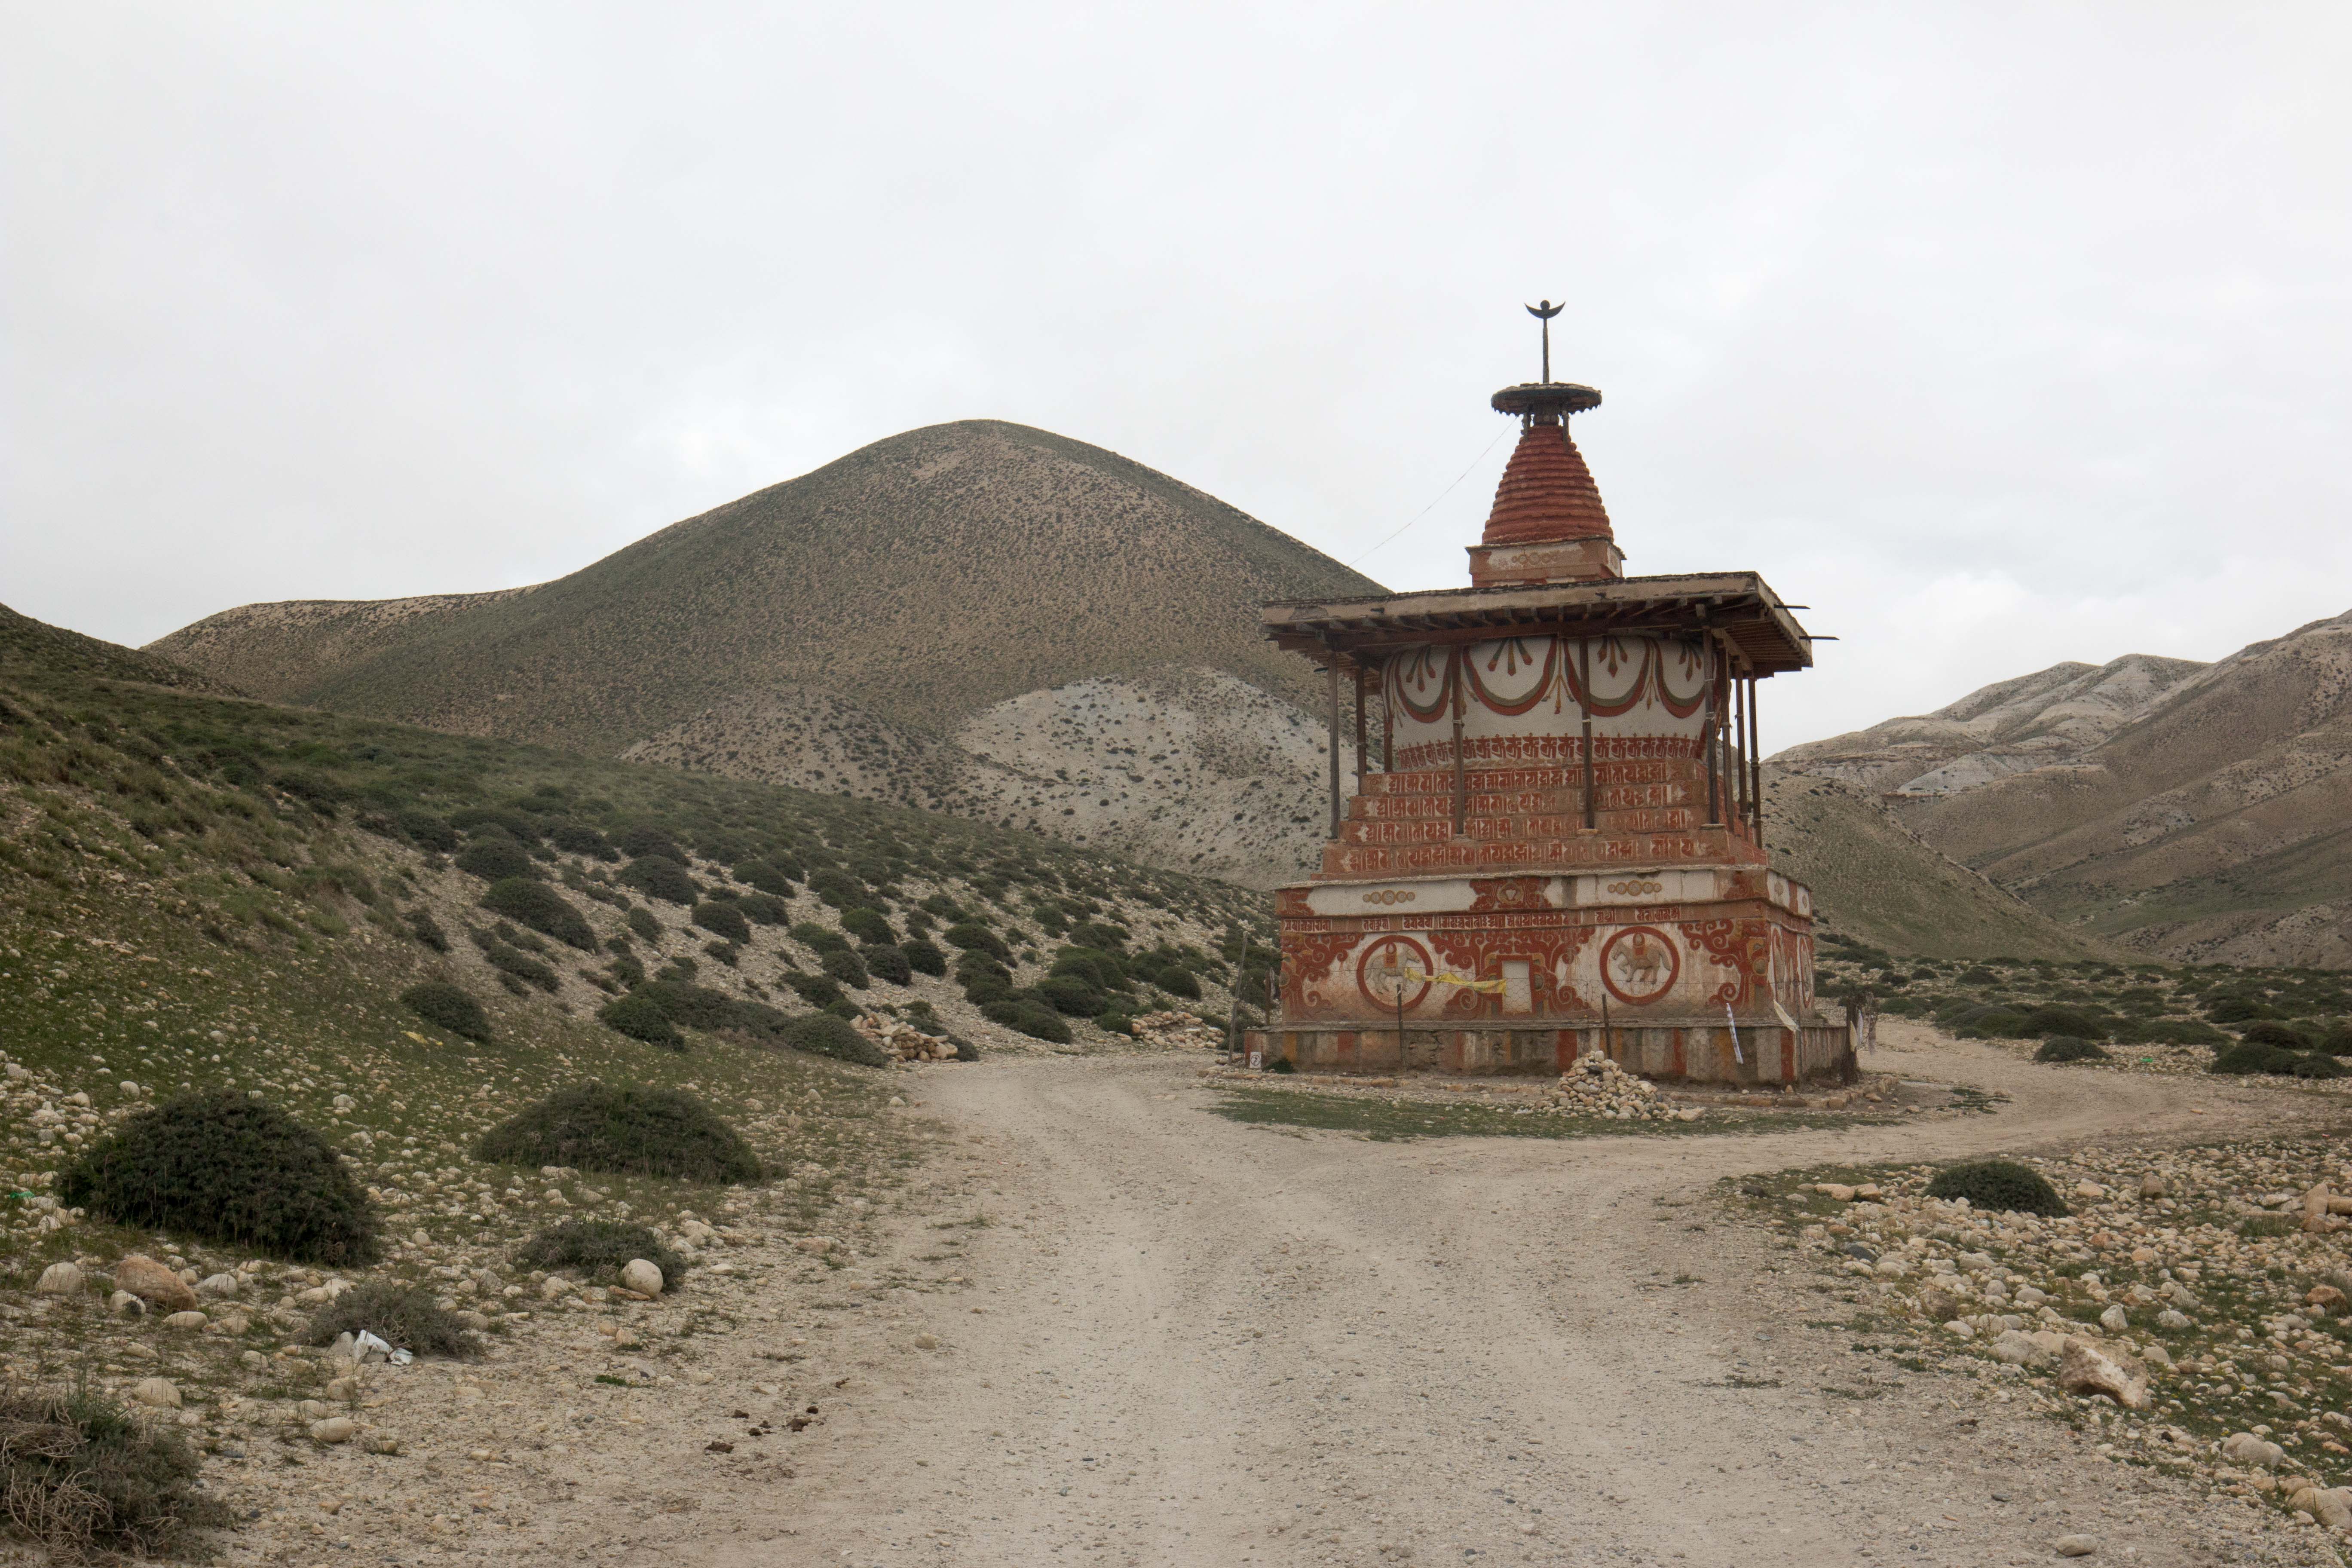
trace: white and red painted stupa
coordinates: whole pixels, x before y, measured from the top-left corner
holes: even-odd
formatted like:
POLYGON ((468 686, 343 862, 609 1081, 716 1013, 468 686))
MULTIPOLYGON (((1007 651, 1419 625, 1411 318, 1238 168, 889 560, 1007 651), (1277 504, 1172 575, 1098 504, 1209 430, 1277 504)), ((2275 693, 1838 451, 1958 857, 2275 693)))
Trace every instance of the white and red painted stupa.
POLYGON ((1629 577, 1601 495, 1568 430, 1569 417, 1601 405, 1594 388, 1549 380, 1547 340, 1544 381, 1496 392, 1491 405, 1523 426, 1462 589, 1268 605, 1263 623, 1280 646, 1314 656, 1329 674, 1332 832, 1318 873, 1276 893, 1282 969, 1277 1009, 1253 1046, 1305 1070, 1550 1074, 1594 1050, 1654 1078, 1771 1084, 1851 1075, 1848 1031, 1816 1010, 1811 891, 1770 868, 1763 845, 1754 695, 1758 682, 1811 665, 1811 638, 1756 573, 1629 577), (1342 692, 1353 688, 1357 788, 1340 789, 1342 692))

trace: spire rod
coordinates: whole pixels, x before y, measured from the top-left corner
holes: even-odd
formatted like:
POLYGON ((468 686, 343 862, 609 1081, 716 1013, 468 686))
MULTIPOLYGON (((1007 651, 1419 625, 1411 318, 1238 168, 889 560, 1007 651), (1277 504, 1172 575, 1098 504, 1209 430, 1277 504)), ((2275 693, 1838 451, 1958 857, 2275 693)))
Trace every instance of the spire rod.
POLYGON ((1529 314, 1542 321, 1542 384, 1550 384, 1549 329, 1550 319, 1558 315, 1564 308, 1564 303, 1556 304, 1545 298, 1537 305, 1524 306, 1529 314))

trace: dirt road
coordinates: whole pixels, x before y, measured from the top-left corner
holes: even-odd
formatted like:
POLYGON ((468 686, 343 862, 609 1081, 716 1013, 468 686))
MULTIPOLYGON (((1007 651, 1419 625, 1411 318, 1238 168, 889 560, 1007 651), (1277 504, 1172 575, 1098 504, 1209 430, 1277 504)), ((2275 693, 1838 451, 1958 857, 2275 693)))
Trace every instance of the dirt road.
POLYGON ((2222 1131, 2236 1101, 2210 1082, 2054 1071, 1966 1047, 1885 1051, 1878 1067, 2008 1092, 2001 1112, 1888 1127, 1759 1136, 1380 1142, 1240 1126, 1205 1112, 1211 1096, 1175 1063, 1037 1061, 929 1077, 929 1111, 993 1145, 998 1214, 970 1260, 975 1289, 932 1321, 943 1342, 897 1404, 803 1451, 788 1517, 691 1555, 716 1563, 1192 1564, 1447 1562, 1720 1564, 2045 1562, 2060 1534, 2095 1535, 2104 1562, 2330 1561, 2188 1486, 2100 1461, 2071 1432, 1861 1352, 1815 1273, 1753 1229, 1723 1224, 1710 1193, 1718 1177, 1824 1160, 1918 1157, 2222 1131))

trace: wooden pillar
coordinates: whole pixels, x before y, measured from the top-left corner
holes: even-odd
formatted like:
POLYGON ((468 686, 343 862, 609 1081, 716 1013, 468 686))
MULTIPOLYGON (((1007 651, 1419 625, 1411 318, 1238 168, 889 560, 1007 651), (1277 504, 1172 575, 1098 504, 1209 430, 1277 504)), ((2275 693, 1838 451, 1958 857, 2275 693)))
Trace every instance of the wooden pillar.
POLYGON ((1746 796, 1747 771, 1745 754, 1745 678, 1736 672, 1732 677, 1730 724, 1732 736, 1731 752, 1733 820, 1744 832, 1748 816, 1748 802, 1746 796))
POLYGON ((1329 838, 1335 841, 1340 837, 1341 808, 1339 752, 1340 725, 1339 673, 1337 658, 1334 654, 1327 659, 1327 679, 1328 704, 1329 838))
POLYGON ((1592 718, 1590 691, 1590 638, 1580 637, 1579 641, 1580 658, 1580 705, 1581 722, 1583 812, 1582 826, 1588 832, 1596 828, 1595 777, 1592 718))
POLYGON ((1751 673, 1748 703, 1749 763, 1751 771, 1750 798, 1751 804, 1751 826, 1756 841, 1760 847, 1763 842, 1763 808, 1759 730, 1757 709, 1758 678, 1751 673))
POLYGON ((1706 826, 1721 826, 1721 777, 1718 760, 1722 702, 1722 673, 1719 650, 1712 636, 1706 641, 1709 666, 1701 735, 1706 774, 1706 826))
POLYGON ((1393 694, 1390 691, 1391 671, 1395 658, 1393 655, 1381 662, 1381 686, 1382 711, 1382 772, 1393 772, 1393 694))
POLYGON ((1355 740, 1357 791, 1361 795, 1369 763, 1367 728, 1367 670, 1360 656, 1355 662, 1355 740))
POLYGON ((1467 647, 1457 647, 1451 653, 1452 736, 1454 758, 1453 836, 1460 837, 1465 830, 1466 809, 1466 769, 1464 735, 1465 694, 1464 677, 1467 658, 1467 647))

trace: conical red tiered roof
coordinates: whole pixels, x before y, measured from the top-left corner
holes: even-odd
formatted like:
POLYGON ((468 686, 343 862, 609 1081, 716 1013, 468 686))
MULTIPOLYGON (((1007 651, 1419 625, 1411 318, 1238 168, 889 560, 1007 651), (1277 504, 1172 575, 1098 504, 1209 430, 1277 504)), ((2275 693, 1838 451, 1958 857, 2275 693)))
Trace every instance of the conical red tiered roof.
POLYGON ((1528 422, 1502 478, 1480 542, 1485 545, 1512 545, 1614 536, 1598 488, 1561 419, 1556 423, 1528 422))

